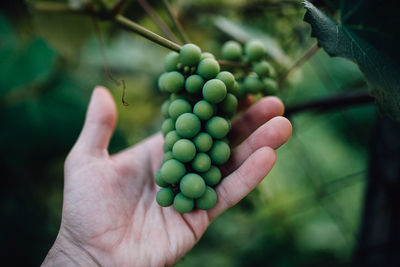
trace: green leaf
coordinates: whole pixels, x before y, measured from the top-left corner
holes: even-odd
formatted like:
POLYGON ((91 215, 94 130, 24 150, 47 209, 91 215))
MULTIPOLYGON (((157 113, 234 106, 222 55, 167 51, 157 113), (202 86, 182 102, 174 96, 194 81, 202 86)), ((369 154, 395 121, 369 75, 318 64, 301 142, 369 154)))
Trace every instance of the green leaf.
POLYGON ((329 55, 344 57, 356 62, 368 81, 371 87, 370 92, 375 98, 381 113, 386 114, 396 120, 400 121, 400 73, 398 43, 396 39, 400 25, 400 20, 390 14, 394 12, 393 1, 387 1, 378 5, 376 1, 364 0, 354 4, 354 1, 348 0, 341 0, 340 11, 342 24, 338 23, 321 11, 308 1, 304 2, 306 10, 304 20, 310 24, 312 28, 312 36, 318 38, 318 45, 324 48, 329 55))

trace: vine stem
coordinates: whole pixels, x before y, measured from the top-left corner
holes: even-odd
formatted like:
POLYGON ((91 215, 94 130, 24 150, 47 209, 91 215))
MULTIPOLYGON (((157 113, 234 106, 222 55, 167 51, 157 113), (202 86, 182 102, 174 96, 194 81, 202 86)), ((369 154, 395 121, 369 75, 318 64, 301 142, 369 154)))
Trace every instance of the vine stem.
POLYGON ((166 8, 167 12, 169 16, 173 22, 180 36, 184 42, 185 43, 190 43, 190 41, 177 17, 172 11, 172 9, 168 1, 169 0, 163 0, 163 3, 166 8))
POLYGON ((303 64, 309 59, 317 52, 319 48, 317 43, 315 43, 310 49, 303 54, 303 56, 298 59, 285 73, 281 76, 278 82, 278 86, 280 87, 292 71, 294 70, 303 64))
POLYGON ((285 116, 289 116, 295 113, 306 111, 315 110, 322 111, 326 111, 337 108, 343 108, 349 106, 359 105, 373 103, 375 99, 374 97, 370 96, 368 90, 359 90, 361 91, 349 92, 341 93, 319 99, 310 101, 302 104, 299 104, 287 107, 285 112, 285 116))
POLYGON ((177 42, 178 44, 178 41, 174 34, 171 30, 166 23, 164 23, 160 17, 157 14, 146 0, 138 0, 138 2, 145 11, 151 18, 154 22, 160 29, 165 35, 167 38, 174 42, 177 42))
POLYGON ((134 32, 149 40, 174 51, 179 52, 181 47, 180 45, 165 38, 155 33, 136 23, 132 21, 120 14, 117 14, 113 19, 114 22, 119 25, 126 29, 134 32))

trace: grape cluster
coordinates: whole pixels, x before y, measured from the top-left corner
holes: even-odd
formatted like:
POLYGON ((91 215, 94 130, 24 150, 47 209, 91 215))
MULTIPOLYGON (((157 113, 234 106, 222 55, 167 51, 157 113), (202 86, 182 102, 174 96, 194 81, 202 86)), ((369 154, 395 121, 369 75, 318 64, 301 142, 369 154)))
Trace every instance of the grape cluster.
POLYGON ((254 94, 261 93, 264 95, 272 95, 276 94, 277 88, 277 84, 274 79, 271 78, 273 69, 269 63, 265 60, 266 52, 263 44, 259 41, 255 40, 251 40, 245 44, 244 50, 239 42, 233 41, 228 41, 222 46, 221 53, 222 58, 231 61, 239 62, 248 67, 246 72, 242 71, 234 74, 237 82, 234 92, 234 95, 241 99, 245 98, 249 94, 254 94))
POLYGON ((192 211, 195 207, 205 210, 211 209, 216 203, 217 195, 213 187, 221 181, 221 173, 218 166, 225 163, 229 159, 231 152, 226 136, 231 128, 231 118, 235 115, 238 104, 235 90, 238 85, 232 73, 225 71, 220 71, 220 66, 211 53, 202 53, 199 47, 193 44, 186 44, 181 47, 180 53, 172 52, 165 57, 164 64, 166 72, 159 77, 158 84, 161 91, 169 94, 169 99, 163 103, 161 109, 165 119, 161 126, 161 130, 165 140, 163 147, 165 153, 161 167, 155 176, 155 182, 162 188, 157 192, 156 200, 159 205, 165 207, 172 205, 179 212, 183 213, 192 211))

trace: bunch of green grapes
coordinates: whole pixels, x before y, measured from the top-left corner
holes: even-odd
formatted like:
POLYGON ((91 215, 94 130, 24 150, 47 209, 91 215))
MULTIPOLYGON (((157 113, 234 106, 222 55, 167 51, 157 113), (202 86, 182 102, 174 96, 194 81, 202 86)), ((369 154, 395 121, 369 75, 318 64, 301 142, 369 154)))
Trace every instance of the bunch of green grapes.
POLYGON ((273 71, 273 69, 269 63, 265 60, 266 52, 264 45, 260 41, 252 40, 245 44, 244 53, 241 44, 235 41, 227 41, 222 47, 221 52, 222 58, 231 61, 240 62, 247 66, 246 71, 242 69, 237 73, 235 73, 235 77, 238 82, 234 94, 241 100, 249 94, 256 94, 260 93, 264 95, 274 95, 277 91, 277 84, 275 80, 271 78, 273 71))
POLYGON ((159 205, 165 207, 173 205, 176 210, 181 213, 189 212, 196 208, 207 210, 215 206, 217 199, 217 195, 213 187, 219 183, 222 177, 219 166, 228 161, 231 153, 229 143, 226 137, 231 127, 231 120, 237 111, 238 101, 234 93, 237 83, 232 73, 225 71, 220 71, 220 66, 211 53, 202 53, 200 48, 193 44, 184 44, 179 53, 173 51, 167 55, 164 61, 165 72, 160 76, 158 84, 161 91, 169 94, 169 99, 164 102, 161 109, 165 118, 161 128, 165 141, 163 146, 164 154, 162 166, 155 176, 155 182, 162 188, 157 192, 156 199, 159 205))

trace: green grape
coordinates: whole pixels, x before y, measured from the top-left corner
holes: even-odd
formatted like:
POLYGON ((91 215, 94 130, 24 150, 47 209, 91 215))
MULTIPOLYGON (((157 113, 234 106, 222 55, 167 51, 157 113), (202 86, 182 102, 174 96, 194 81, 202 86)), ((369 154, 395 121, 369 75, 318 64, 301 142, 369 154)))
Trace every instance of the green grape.
POLYGON ((164 80, 168 73, 164 73, 160 75, 158 79, 158 87, 161 92, 164 92, 165 91, 164 84, 164 80))
POLYGON ((181 138, 175 130, 171 131, 165 136, 165 143, 169 151, 170 150, 171 150, 174 145, 177 141, 181 139, 181 138))
POLYGON ((163 163, 171 159, 173 159, 173 156, 172 151, 166 151, 168 152, 164 152, 166 153, 164 154, 162 163, 163 163))
POLYGON ((210 168, 211 164, 211 160, 209 156, 207 154, 203 153, 198 153, 193 160, 191 164, 192 167, 195 171, 200 172, 205 172, 210 168))
POLYGON ((155 174, 155 181, 157 185, 161 187, 165 187, 169 185, 168 183, 163 180, 160 170, 155 174))
POLYGON ((198 151, 202 152, 206 152, 210 150, 213 144, 213 142, 212 138, 208 133, 202 132, 195 137, 194 137, 193 141, 198 151))
POLYGON ((228 161, 231 152, 228 144, 222 141, 215 141, 213 146, 209 152, 210 157, 213 163, 219 165, 223 164, 228 161))
POLYGON ((235 95, 228 93, 224 100, 218 106, 222 114, 229 119, 233 117, 236 113, 236 112, 238 105, 238 101, 235 95))
POLYGON ((211 53, 207 52, 203 52, 201 55, 201 60, 208 58, 215 59, 214 55, 211 53))
POLYGON ((168 113, 171 118, 175 120, 181 115, 185 113, 189 113, 192 112, 192 107, 189 102, 183 99, 177 99, 173 101, 172 101, 168 109, 168 113))
POLYGON ((184 175, 186 172, 186 168, 184 164, 179 161, 174 159, 171 159, 167 161, 161 166, 161 175, 164 181, 170 184, 174 184, 178 182, 184 175))
POLYGON ((221 117, 217 116, 215 116, 206 122, 205 128, 208 133, 213 137, 218 139, 223 138, 226 136, 229 131, 230 127, 229 122, 225 119, 221 117))
POLYGON ((186 99, 185 96, 186 95, 173 93, 170 95, 170 99, 169 99, 171 103, 174 101, 178 99, 184 99, 184 100, 186 99))
POLYGON ((232 73, 227 71, 223 71, 217 74, 216 79, 222 80, 221 81, 225 84, 228 91, 231 89, 234 84, 235 80, 235 79, 232 73))
POLYGON ((270 65, 267 61, 264 60, 256 64, 253 68, 254 72, 260 77, 266 77, 270 75, 271 66, 270 65))
POLYGON ((162 88, 164 88, 164 90, 170 93, 176 93, 180 91, 183 88, 184 84, 184 76, 180 73, 176 71, 174 71, 167 73, 167 74, 162 80, 162 88))
POLYGON ((212 117, 212 116, 214 113, 214 106, 205 100, 201 100, 195 104, 193 109, 193 113, 200 119, 203 120, 207 120, 212 117))
POLYGON ((215 78, 218 73, 219 73, 220 69, 220 67, 218 63, 215 59, 207 58, 200 61, 200 62, 197 69, 197 73, 207 80, 210 79, 215 78))
POLYGON ((165 135, 171 131, 175 130, 175 121, 173 119, 169 118, 165 120, 164 120, 163 124, 162 122, 161 130, 163 134, 163 136, 167 136, 165 135))
POLYGON ((206 189, 203 195, 199 198, 195 200, 195 204, 197 208, 204 210, 208 210, 212 208, 216 205, 217 199, 217 195, 215 191, 215 190, 208 186, 206 186, 206 189))
POLYGON ((200 130, 201 126, 201 123, 199 119, 195 114, 189 113, 185 113, 181 115, 180 115, 176 121, 175 126, 177 131, 179 135, 185 138, 191 138, 197 135, 197 134, 200 130))
POLYGON ((213 186, 219 183, 222 177, 221 173, 218 167, 212 165, 208 171, 201 174, 201 175, 206 183, 208 185, 213 186))
POLYGON ((185 82, 185 87, 186 91, 193 94, 196 93, 201 92, 202 89, 204 84, 204 81, 202 77, 198 75, 192 75, 188 77, 185 82))
POLYGON ((173 146, 172 151, 174 158, 182 162, 188 162, 192 160, 195 156, 196 154, 196 150, 195 146, 190 140, 186 139, 179 139, 173 146))
POLYGON ((206 82, 203 88, 203 95, 204 99, 211 103, 218 103, 222 101, 225 97, 227 93, 227 90, 225 85, 221 80, 215 79, 213 79, 206 82))
POLYGON ((181 62, 186 66, 194 66, 198 64, 200 60, 201 56, 201 49, 197 46, 193 44, 186 44, 181 47, 179 55, 180 62, 181 62))
POLYGON ((265 54, 265 50, 264 46, 262 42, 255 40, 251 40, 253 41, 248 42, 245 47, 245 53, 248 57, 250 61, 253 61, 261 59, 265 54))
POLYGON ((156 195, 156 200, 159 205, 163 207, 167 207, 171 205, 172 205, 174 198, 174 194, 171 188, 163 188, 159 190, 156 195))
POLYGON ((275 95, 278 90, 278 86, 275 80, 274 80, 270 78, 264 78, 262 82, 263 82, 263 94, 266 95, 275 95))
POLYGON ((260 92, 263 86, 263 85, 260 79, 256 76, 247 76, 244 81, 244 85, 247 93, 251 94, 255 94, 260 92))
POLYGON ((161 107, 161 112, 165 118, 168 118, 169 117, 168 110, 168 109, 170 105, 170 101, 169 100, 165 100, 167 101, 164 101, 161 107))
POLYGON ((163 152, 165 153, 169 151, 171 149, 169 149, 167 144, 164 142, 163 147, 163 152))
POLYGON ((181 193, 178 193, 175 197, 173 202, 175 210, 181 213, 186 213, 192 211, 194 207, 194 200, 185 196, 181 193))
POLYGON ((247 94, 246 89, 244 83, 238 83, 238 95, 236 95, 238 99, 242 100, 246 98, 247 94))
POLYGON ((222 47, 222 52, 221 50, 222 57, 223 59, 235 61, 240 60, 241 57, 243 52, 242 49, 241 45, 238 42, 234 41, 227 41, 222 47))
POLYGON ((239 83, 236 81, 235 80, 233 85, 228 92, 234 94, 237 98, 239 94, 239 83))
POLYGON ((164 62, 164 67, 167 72, 178 70, 178 68, 177 66, 179 62, 179 54, 176 52, 171 52, 165 57, 164 62))
POLYGON ((186 197, 193 198, 197 198, 203 195, 204 192, 206 187, 205 183, 203 179, 200 175, 193 173, 189 173, 184 176, 181 180, 179 186, 181 191, 186 197))

